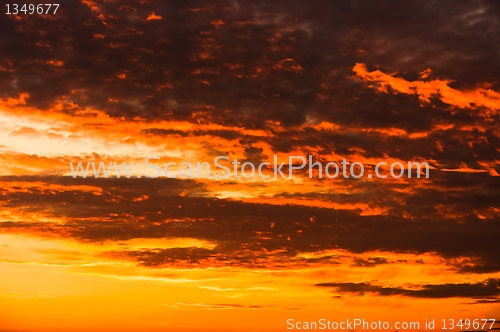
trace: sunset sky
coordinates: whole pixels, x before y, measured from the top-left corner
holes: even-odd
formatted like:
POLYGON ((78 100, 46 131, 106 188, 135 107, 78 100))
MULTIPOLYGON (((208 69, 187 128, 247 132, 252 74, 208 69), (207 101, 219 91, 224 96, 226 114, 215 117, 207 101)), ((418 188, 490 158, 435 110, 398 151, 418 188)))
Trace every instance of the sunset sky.
POLYGON ((500 319, 500 3, 496 1, 258 1, 63 0, 56 14, 6 14, 6 1, 2 1, 0 35, 0 332, 145 331, 287 331, 287 319, 301 321, 363 319, 371 321, 436 321, 437 332, 442 319, 500 319), (430 178, 310 178, 304 168, 290 179, 253 177, 220 179, 205 175, 199 178, 72 177, 69 162, 134 162, 142 173, 147 156, 161 157, 150 163, 212 162, 217 155, 252 163, 272 162, 275 154, 280 162, 291 156, 310 156, 321 162, 348 160, 362 163, 370 173, 378 162, 428 162, 430 178))

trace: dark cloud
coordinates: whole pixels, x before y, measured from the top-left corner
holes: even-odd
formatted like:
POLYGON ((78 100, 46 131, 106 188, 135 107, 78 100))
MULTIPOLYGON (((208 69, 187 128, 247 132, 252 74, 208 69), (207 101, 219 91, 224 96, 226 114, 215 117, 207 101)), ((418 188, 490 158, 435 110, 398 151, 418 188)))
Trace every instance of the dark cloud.
MULTIPOLYGON (((50 18, 38 16, 18 20, 8 15, 0 16, 0 27, 7 37, 0 40, 0 81, 3 87, 0 97, 16 97, 24 91, 31 95, 27 105, 45 109, 58 100, 62 100, 65 112, 74 113, 69 100, 83 108, 99 109, 114 117, 179 120, 263 129, 274 133, 273 138, 262 138, 277 151, 288 152, 294 149, 320 148, 324 153, 349 154, 355 149, 363 149, 368 157, 390 156, 407 160, 418 156, 427 160, 435 160, 443 167, 457 167, 463 162, 474 168, 479 160, 498 160, 499 139, 495 124, 500 120, 498 111, 486 118, 474 109, 456 109, 434 97, 428 105, 421 105, 417 95, 378 92, 372 85, 355 78, 351 68, 357 63, 366 63, 370 71, 378 68, 410 80, 417 80, 420 72, 431 67, 433 78, 453 80, 452 87, 465 90, 482 87, 500 91, 500 82, 494 72, 499 72, 500 10, 496 2, 472 0, 452 5, 434 2, 407 1, 403 4, 386 1, 374 3, 318 1, 305 5, 301 2, 263 1, 214 2, 190 1, 167 5, 160 1, 127 1, 97 3, 93 9, 80 1, 68 0, 61 6, 58 15, 50 18), (433 132, 425 138, 411 139, 377 134, 341 132, 320 133, 313 130, 296 130, 297 126, 323 120, 332 122, 347 128, 400 128, 410 133, 431 131, 437 125, 454 124, 455 128, 433 132), (146 18, 153 12, 163 19, 150 21, 146 18), (287 130, 275 131, 270 123, 277 124, 287 130), (476 128, 465 133, 460 126, 476 128)), ((189 135, 213 135, 227 139, 246 138, 240 134, 223 130, 211 132, 190 132, 189 135)), ((174 129, 165 131, 152 128, 143 135, 188 135, 174 129)), ((249 160, 259 160, 261 153, 248 146, 249 160)))
MULTIPOLYGON (((500 271, 497 244, 500 233, 498 218, 493 212, 495 200, 481 192, 488 184, 465 180, 454 183, 454 189, 446 186, 448 173, 443 173, 445 178, 420 191, 401 192, 401 185, 389 186, 375 185, 366 187, 360 181, 353 181, 351 195, 339 194, 308 196, 303 194, 283 193, 282 197, 320 199, 341 204, 356 204, 363 203, 388 210, 384 215, 363 215, 361 209, 347 210, 291 205, 260 204, 213 198, 206 186, 192 180, 160 179, 88 179, 65 177, 12 176, 0 178, 6 183, 11 183, 8 190, 3 190, 0 199, 2 207, 25 213, 36 212, 66 220, 63 224, 47 222, 5 220, 0 226, 5 230, 20 232, 39 232, 71 237, 83 241, 126 240, 136 238, 194 238, 214 244, 214 249, 170 249, 124 254, 148 266, 163 265, 177 261, 189 264, 201 261, 226 262, 248 266, 262 266, 267 259, 277 265, 289 262, 304 264, 319 262, 338 264, 337 257, 299 258, 297 254, 303 252, 314 252, 331 249, 344 249, 354 253, 374 251, 390 251, 402 253, 438 253, 456 270, 463 273, 486 273, 500 271), (62 189, 46 188, 39 182, 62 185, 62 189), (487 219, 480 219, 474 210, 489 214, 487 219), (86 185, 100 190, 79 189, 78 185, 86 185), (442 196, 442 190, 446 190, 447 195, 442 196)), ((353 260, 354 265, 368 267, 389 262, 383 256, 353 260)), ((494 186, 487 190, 489 195, 496 196, 494 186)), ((481 182, 481 177, 473 173, 472 177, 481 182)))
MULTIPOLYGON (((429 67, 435 71, 436 77, 453 78, 456 86, 473 87, 481 83, 490 83, 495 90, 500 83, 492 73, 498 68, 499 7, 492 1, 467 1, 453 6, 434 2, 424 4, 410 0, 403 5, 389 1, 373 4, 321 1, 304 5, 299 2, 261 2, 239 1, 237 8, 230 2, 212 2, 190 1, 167 5, 160 1, 128 1, 97 3, 97 11, 76 0, 68 0, 62 5, 58 15, 51 19, 36 17, 17 21, 4 15, 0 23, 3 31, 11 37, 2 40, 2 65, 9 70, 3 72, 3 79, 10 87, 4 94, 27 91, 33 95, 29 102, 45 108, 56 98, 68 96, 80 105, 104 109, 117 116, 157 118, 190 118, 202 110, 206 120, 257 127, 265 126, 265 120, 276 120, 287 126, 304 123, 309 112, 337 122, 360 123, 385 126, 427 127, 433 122, 427 117, 417 115, 414 104, 409 97, 379 95, 348 78, 355 63, 362 62, 391 71, 396 69, 409 79, 416 79, 419 72, 429 67), (163 19, 156 21, 145 20, 153 11, 163 19), (64 65, 57 67, 47 64, 51 60, 63 61, 64 65), (230 110, 230 116, 223 116, 225 110, 230 110)), ((438 117, 441 110, 433 109, 438 117)))
MULTIPOLYGON (((500 303, 500 299, 494 298, 485 298, 487 299, 482 299, 476 300, 467 304, 487 304, 496 303, 500 303)), ((494 330, 493 328, 492 330, 494 330)))
POLYGON ((423 285, 421 289, 410 289, 394 287, 386 287, 378 286, 367 283, 320 283, 315 285, 319 287, 331 287, 342 293, 356 293, 362 295, 365 293, 374 293, 383 296, 390 296, 399 295, 418 298, 448 298, 452 297, 475 298, 485 298, 500 295, 500 279, 488 279, 483 282, 473 284, 469 283, 451 284, 423 285))
POLYGON ((354 266, 371 267, 376 266, 382 264, 387 264, 388 262, 386 258, 380 257, 374 257, 372 258, 365 259, 359 258, 355 258, 354 261, 354 266))
MULTIPOLYGON (((191 248, 179 248, 161 249, 154 251, 150 250, 138 251, 130 251, 126 252, 127 256, 136 258, 139 263, 145 266, 160 266, 181 261, 185 261, 190 265, 200 264, 202 260, 206 260, 211 257, 216 257, 216 251, 203 248, 189 247, 191 248)), ((117 256, 121 253, 112 252, 108 253, 117 256)))
POLYGON ((255 309, 272 308, 277 306, 275 305, 243 305, 239 304, 223 303, 210 304, 206 303, 181 302, 180 303, 179 301, 178 305, 186 306, 205 307, 209 308, 210 309, 255 309))

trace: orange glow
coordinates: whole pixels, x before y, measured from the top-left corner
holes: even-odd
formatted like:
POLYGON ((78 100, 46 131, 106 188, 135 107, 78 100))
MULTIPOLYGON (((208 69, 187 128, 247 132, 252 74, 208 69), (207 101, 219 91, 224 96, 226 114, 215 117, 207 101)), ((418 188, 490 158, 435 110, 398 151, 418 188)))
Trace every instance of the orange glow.
POLYGON ((384 5, 371 3, 239 1, 189 2, 81 0, 61 3, 57 13, 22 13, 4 14, 0 74, 0 332, 158 332, 162 331, 269 332, 292 330, 288 322, 344 321, 357 318, 369 321, 436 323, 435 328, 389 329, 384 331, 464 331, 473 329, 442 328, 441 319, 500 319, 500 184, 500 89, 498 55, 498 9, 488 2, 418 5, 411 3, 384 5))
MULTIPOLYGON (((500 93, 492 90, 479 88, 471 91, 461 91, 454 89, 449 86, 450 81, 437 79, 428 81, 407 81, 402 78, 395 77, 392 75, 383 73, 379 70, 369 72, 364 64, 358 62, 353 68, 354 72, 363 79, 367 81, 377 82, 381 84, 378 89, 380 92, 387 92, 387 86, 399 92, 407 94, 417 94, 422 101, 429 102, 429 98, 435 96, 439 96, 441 100, 445 103, 462 108, 484 106, 490 109, 495 110, 500 109, 500 93)), ((426 74, 420 78, 427 78, 426 74)))

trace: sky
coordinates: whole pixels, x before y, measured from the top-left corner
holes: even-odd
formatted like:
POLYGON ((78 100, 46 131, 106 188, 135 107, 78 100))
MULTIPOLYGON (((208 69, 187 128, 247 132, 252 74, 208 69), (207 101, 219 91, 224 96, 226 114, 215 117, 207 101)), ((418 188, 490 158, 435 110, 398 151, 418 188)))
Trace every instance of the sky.
POLYGON ((500 3, 493 1, 244 1, 64 0, 55 14, 7 14, 3 1, 0 28, 0 332, 99 331, 286 331, 289 318, 296 322, 361 318, 370 321, 436 321, 436 331, 444 319, 500 319, 500 3), (72 177, 70 162, 134 163, 143 172, 145 157, 159 156, 150 162, 160 167, 169 162, 212 162, 218 155, 254 164, 272 163, 264 170, 272 175, 274 155, 281 162, 292 156, 309 156, 320 162, 348 160, 362 163, 371 173, 378 162, 427 162, 430 166, 429 178, 319 178, 298 170, 291 179, 200 176, 196 178, 72 177))

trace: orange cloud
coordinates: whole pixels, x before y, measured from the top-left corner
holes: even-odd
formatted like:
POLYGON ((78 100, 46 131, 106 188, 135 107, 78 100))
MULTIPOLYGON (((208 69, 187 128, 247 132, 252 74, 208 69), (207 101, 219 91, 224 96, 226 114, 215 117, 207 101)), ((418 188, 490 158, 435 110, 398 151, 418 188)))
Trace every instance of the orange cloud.
MULTIPOLYGON (((384 73, 380 70, 368 71, 366 65, 358 62, 353 68, 354 73, 366 81, 380 83, 378 90, 387 93, 389 87, 401 93, 410 94, 417 94, 422 101, 429 102, 431 97, 438 96, 441 101, 450 105, 462 108, 473 107, 485 107, 489 109, 496 110, 500 109, 500 93, 492 90, 479 88, 468 91, 461 91, 450 87, 449 84, 453 81, 436 79, 428 81, 408 81, 403 78, 384 73)), ((427 70, 421 73, 421 78, 427 78, 431 71, 427 70)))
POLYGON ((155 14, 153 11, 147 18, 148 21, 155 20, 162 20, 162 16, 158 15, 155 15, 155 14))
POLYGON ((14 107, 15 106, 22 105, 26 105, 26 103, 30 96, 29 97, 29 93, 21 93, 18 99, 10 97, 9 98, 3 99, 0 98, 0 106, 14 107))

